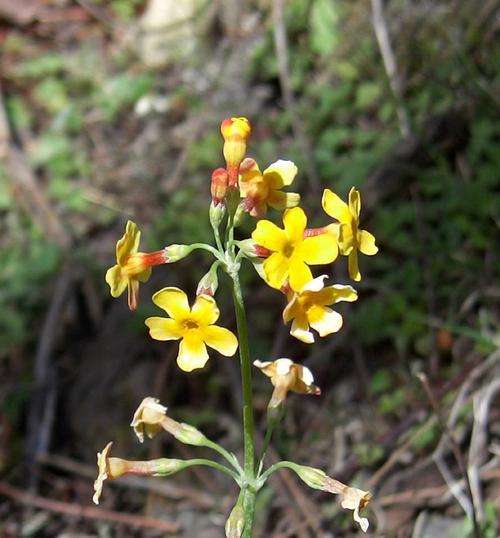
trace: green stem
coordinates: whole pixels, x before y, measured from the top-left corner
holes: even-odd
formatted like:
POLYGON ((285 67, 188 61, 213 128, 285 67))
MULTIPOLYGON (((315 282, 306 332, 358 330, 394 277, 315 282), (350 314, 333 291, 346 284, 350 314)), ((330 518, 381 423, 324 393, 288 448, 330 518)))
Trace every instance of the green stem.
POLYGON ((206 440, 205 446, 217 452, 222 456, 243 476, 244 474, 243 470, 240 465, 236 457, 225 449, 225 448, 218 444, 208 439, 206 440))
POLYGON ((223 254, 221 254, 218 250, 211 246, 204 243, 194 243, 188 246, 193 247, 193 251, 194 250, 200 249, 205 250, 213 254, 215 258, 224 263, 225 263, 225 260, 223 254))
POLYGON ((183 469, 193 466, 198 465, 211 467, 225 473, 229 475, 240 485, 241 481, 240 476, 235 472, 223 465, 214 461, 206 459, 197 458, 195 459, 191 459, 183 461, 183 469))
MULTIPOLYGON (((247 322, 241 287, 237 271, 233 271, 231 275, 233 282, 233 298, 236 316, 239 346, 243 401, 243 424, 244 446, 244 472, 247 484, 253 485, 255 477, 254 423, 252 396, 251 373, 250 352, 249 348, 247 322)), ((255 493, 247 487, 244 495, 245 528, 243 534, 243 538, 251 538, 252 534, 254 508, 255 506, 255 493)))
POLYGON ((292 470, 297 473, 297 469, 298 465, 293 462, 287 461, 281 461, 271 466, 263 473, 259 476, 257 487, 260 489, 264 484, 272 473, 282 468, 288 468, 292 470))

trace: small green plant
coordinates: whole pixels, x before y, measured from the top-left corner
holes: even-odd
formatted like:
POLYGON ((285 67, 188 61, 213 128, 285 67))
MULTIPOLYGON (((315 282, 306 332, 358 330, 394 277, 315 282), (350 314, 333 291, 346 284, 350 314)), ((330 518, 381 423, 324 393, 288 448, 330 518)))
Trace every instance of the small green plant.
POLYGON ((117 478, 125 474, 168 476, 194 465, 209 466, 229 475, 240 486, 240 494, 226 522, 226 537, 252 537, 256 496, 272 473, 281 468, 291 469, 311 488, 340 495, 342 508, 353 510, 353 518, 365 532, 369 521, 358 513, 369 503, 370 493, 344 484, 326 475, 322 470, 287 461, 281 461, 266 468, 265 457, 273 432, 283 418, 288 392, 320 396, 321 390, 314 383, 313 374, 309 369, 286 358, 252 362, 269 379, 274 387, 267 409, 267 427, 262 452, 257 456, 254 443, 254 417, 251 363, 246 314, 240 276, 243 260, 249 261, 266 284, 282 293, 286 299, 282 320, 291 324, 290 335, 305 343, 313 344, 316 336, 325 337, 340 330, 343 322, 342 316, 330 307, 341 301, 355 302, 358 293, 349 285, 325 285, 326 274, 314 277, 310 266, 331 264, 340 254, 348 258, 348 273, 355 282, 361 280, 357 253, 373 255, 378 251, 373 235, 358 227, 361 204, 359 192, 352 187, 348 205, 329 189, 325 189, 322 199, 323 210, 334 220, 320 228, 308 228, 306 213, 299 206, 301 195, 283 190, 292 184, 298 170, 293 162, 280 159, 262 171, 254 159, 245 158, 247 141, 251 128, 247 118, 228 118, 222 122, 223 150, 226 166, 212 172, 209 218, 215 243, 172 244, 155 252, 139 252, 141 233, 135 223, 128 221, 124 235, 116 245, 116 263, 105 275, 113 297, 119 297, 127 290, 129 307, 132 311, 138 307, 140 284, 149 279, 153 266, 177 262, 196 250, 206 251, 214 260, 197 286, 195 302, 191 304, 186 293, 177 287, 166 287, 155 293, 152 300, 168 317, 153 316, 144 320, 152 338, 161 341, 179 341, 177 364, 185 373, 204 367, 209 359, 208 347, 229 358, 239 349, 242 391, 244 460, 240 463, 236 456, 189 424, 177 422, 166 414, 167 410, 157 399, 146 397, 138 407, 131 424, 140 442, 165 430, 182 443, 214 449, 225 462, 199 458, 187 460, 164 458, 147 461, 131 461, 110 456, 111 442, 98 455, 99 474, 95 484, 94 501, 98 504, 104 480, 117 478), (220 312, 214 297, 218 289, 221 270, 229 277, 236 316, 237 336, 228 329, 217 325, 220 312), (236 239, 235 232, 247 214, 258 220, 250 239, 236 239), (269 207, 283 212, 283 229, 265 218, 269 207))

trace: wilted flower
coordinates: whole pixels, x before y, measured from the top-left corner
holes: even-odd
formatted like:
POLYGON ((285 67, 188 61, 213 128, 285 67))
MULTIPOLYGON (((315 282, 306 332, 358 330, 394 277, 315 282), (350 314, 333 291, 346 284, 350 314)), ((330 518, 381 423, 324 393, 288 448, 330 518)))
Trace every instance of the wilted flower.
POLYGON ((370 492, 348 486, 337 480, 328 476, 322 470, 311 467, 294 464, 290 466, 297 474, 309 487, 335 494, 341 495, 341 508, 353 510, 353 520, 358 523, 363 532, 367 531, 369 524, 368 518, 361 518, 358 511, 367 506, 371 498, 370 492))
POLYGON ((291 290, 287 293, 288 303, 283 312, 283 319, 285 323, 293 319, 290 334, 296 338, 306 343, 314 343, 314 336, 310 329, 311 328, 317 331, 321 337, 339 331, 343 322, 342 316, 326 306, 343 301, 351 302, 357 300, 357 293, 351 286, 337 285, 324 287, 324 280, 328 275, 322 275, 307 283, 298 293, 291 290))
POLYGON ((154 294, 152 299, 155 304, 166 311, 170 318, 156 317, 147 318, 145 322, 149 328, 151 337, 157 340, 165 341, 172 340, 181 340, 177 360, 179 367, 186 372, 203 367, 209 359, 206 346, 213 348, 223 355, 232 356, 236 351, 238 344, 237 340, 233 333, 227 329, 214 325, 220 314, 219 310, 213 297, 206 295, 199 295, 191 309, 186 294, 178 288, 172 287, 167 287, 154 294))
POLYGON ((263 362, 256 360, 253 364, 260 369, 266 375, 270 378, 271 382, 275 388, 269 404, 270 409, 276 407, 285 401, 288 393, 290 391, 302 394, 308 394, 321 395, 321 389, 313 384, 314 380, 312 373, 308 368, 294 362, 287 358, 281 358, 274 361, 269 361, 263 362))
POLYGON ((192 426, 187 424, 178 422, 166 415, 167 408, 159 403, 159 400, 151 397, 146 397, 141 403, 134 414, 131 425, 141 443, 144 441, 144 433, 150 438, 155 437, 158 432, 162 429, 171 434, 183 443, 198 446, 205 446, 207 439, 202 433, 192 426))
POLYGON ((221 125, 221 133, 224 139, 223 154, 226 161, 226 165, 228 174, 228 183, 229 189, 233 189, 237 186, 239 169, 241 163, 245 156, 247 140, 251 132, 251 127, 248 119, 244 117, 233 117, 224 119, 221 125))
POLYGON ((136 224, 132 221, 128 221, 126 227, 125 233, 121 239, 116 243, 116 256, 117 264, 112 267, 107 271, 105 279, 110 287, 111 295, 116 298, 120 296, 128 288, 128 304, 131 311, 137 308, 139 295, 139 282, 145 282, 149 279, 151 272, 151 267, 160 264, 167 263, 168 259, 165 249, 159 251, 148 253, 142 253, 138 251, 141 233, 136 224))
POLYGON ((307 222, 307 218, 302 208, 297 207, 286 210, 283 216, 284 230, 267 220, 258 221, 256 228, 252 234, 252 239, 259 245, 271 251, 271 255, 264 261, 263 268, 267 283, 273 288, 280 289, 285 283, 288 277, 291 288, 296 291, 301 290, 313 277, 308 265, 326 264, 331 262, 338 256, 338 248, 336 239, 331 234, 323 234, 312 237, 303 238, 307 222))
POLYGON ((240 192, 241 197, 245 199, 244 204, 246 209, 252 216, 261 217, 266 214, 267 206, 280 210, 297 206, 300 201, 300 195, 296 193, 286 193, 280 190, 285 186, 289 186, 292 182, 297 173, 297 166, 291 161, 279 160, 272 164, 262 172, 254 159, 248 158, 241 163, 239 180, 240 192))
POLYGON ((356 281, 362 280, 358 265, 358 250, 366 255, 375 255, 378 251, 374 236, 370 233, 364 230, 358 229, 361 205, 360 194, 353 186, 349 193, 349 206, 344 202, 334 193, 330 189, 325 189, 323 194, 322 203, 323 208, 328 215, 338 220, 340 224, 338 240, 340 250, 342 254, 348 256, 348 262, 349 274, 352 279, 356 281))

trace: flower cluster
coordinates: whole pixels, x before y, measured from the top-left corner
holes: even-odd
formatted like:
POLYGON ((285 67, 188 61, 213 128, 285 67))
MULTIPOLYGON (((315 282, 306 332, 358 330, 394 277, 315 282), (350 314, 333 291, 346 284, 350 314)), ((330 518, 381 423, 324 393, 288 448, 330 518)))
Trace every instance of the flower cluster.
MULTIPOLYGON (((289 392, 319 396, 321 392, 308 368, 287 358, 252 362, 271 382, 273 390, 268 406, 265 445, 258 465, 254 462, 251 368, 246 322, 239 272, 244 259, 248 259, 266 284, 284 296, 283 323, 291 324, 290 335, 308 344, 339 331, 343 324, 342 315, 332 308, 336 303, 357 301, 358 294, 352 286, 343 284, 326 284, 327 274, 314 275, 315 266, 329 266, 340 256, 348 257, 348 273, 351 280, 361 280, 357 252, 371 256, 378 252, 374 236, 360 227, 361 200, 357 188, 351 187, 347 203, 328 188, 323 191, 321 206, 329 219, 322 227, 308 228, 308 217, 300 205, 300 194, 288 191, 298 174, 297 166, 290 160, 279 160, 262 168, 254 158, 247 156, 247 144, 251 131, 250 122, 244 116, 224 119, 221 125, 224 165, 211 173, 209 220, 214 233, 214 245, 195 243, 188 245, 171 244, 155 252, 139 252, 141 233, 135 223, 128 221, 123 237, 116 243, 116 264, 107 271, 106 279, 113 297, 118 297, 128 290, 128 304, 131 311, 138 307, 140 284, 149 280, 153 266, 173 263, 186 258, 193 250, 202 249, 213 257, 212 264, 197 285, 195 298, 191 302, 186 292, 176 287, 165 287, 152 295, 152 302, 168 316, 150 316, 144 321, 152 338, 159 341, 178 341, 177 365, 185 372, 203 368, 209 359, 209 348, 226 357, 232 357, 239 348, 243 392, 244 466, 240 465, 236 457, 188 424, 180 423, 167 416, 167 408, 151 397, 145 398, 135 413, 131 424, 140 442, 164 429, 182 443, 211 448, 223 456, 230 467, 204 459, 182 460, 163 459, 146 462, 125 460, 110 457, 111 442, 98 456, 99 475, 95 483, 94 502, 98 502, 104 480, 118 477, 124 474, 168 475, 191 465, 208 465, 233 476, 242 491, 227 521, 226 537, 250 536, 255 492, 261 488, 273 468, 263 471, 265 453, 274 428, 282 418, 289 392), (219 285, 218 271, 224 271, 232 281, 238 338, 227 328, 215 324, 221 315, 215 298, 219 285), (247 215, 257 220, 250 238, 238 238, 238 228, 247 215), (283 228, 265 217, 278 210, 283 228)), ((355 520, 365 532, 369 522, 358 513, 368 502, 371 494, 343 484, 326 476, 322 471, 288 462, 276 464, 291 468, 311 487, 341 495, 342 507, 353 510, 355 520)))

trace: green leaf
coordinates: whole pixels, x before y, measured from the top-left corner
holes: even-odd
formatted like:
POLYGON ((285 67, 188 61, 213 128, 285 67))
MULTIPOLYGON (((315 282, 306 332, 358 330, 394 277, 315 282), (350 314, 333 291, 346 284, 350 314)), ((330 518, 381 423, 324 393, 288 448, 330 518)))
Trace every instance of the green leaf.
POLYGON ((340 36, 338 30, 338 26, 339 18, 336 5, 332 0, 316 0, 312 6, 310 18, 310 24, 311 46, 313 51, 323 56, 329 56, 338 43, 340 36))

